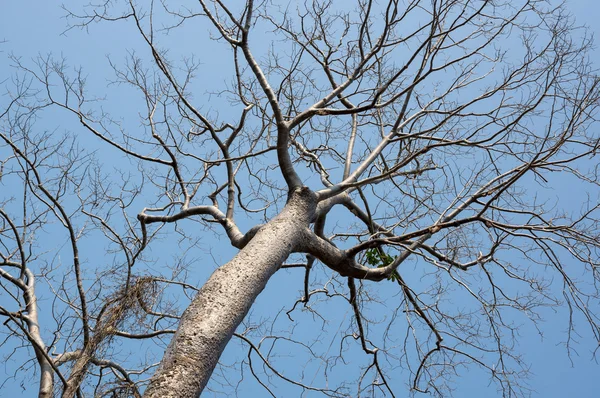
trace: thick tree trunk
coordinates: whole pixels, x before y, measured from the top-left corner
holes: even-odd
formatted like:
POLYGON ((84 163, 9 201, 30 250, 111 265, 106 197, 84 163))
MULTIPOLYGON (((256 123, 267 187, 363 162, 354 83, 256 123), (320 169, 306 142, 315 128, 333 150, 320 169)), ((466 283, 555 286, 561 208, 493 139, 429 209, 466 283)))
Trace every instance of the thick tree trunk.
POLYGON ((293 192, 288 203, 280 214, 260 229, 254 238, 229 262, 218 268, 204 285, 182 316, 178 329, 171 342, 156 373, 152 378, 150 384, 145 392, 144 397, 198 397, 208 382, 221 354, 235 331, 270 278, 299 243, 315 212, 316 204, 315 194, 306 188, 301 188, 293 192))

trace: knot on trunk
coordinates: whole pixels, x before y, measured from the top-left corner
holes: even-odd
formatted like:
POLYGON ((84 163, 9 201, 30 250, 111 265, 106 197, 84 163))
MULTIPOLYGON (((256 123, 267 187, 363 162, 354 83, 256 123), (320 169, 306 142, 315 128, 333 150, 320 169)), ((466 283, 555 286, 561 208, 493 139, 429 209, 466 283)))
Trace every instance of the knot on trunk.
POLYGON ((317 203, 317 197, 316 193, 306 186, 303 186, 292 189, 289 193, 286 205, 295 207, 298 206, 304 207, 309 214, 314 214, 316 209, 317 203))

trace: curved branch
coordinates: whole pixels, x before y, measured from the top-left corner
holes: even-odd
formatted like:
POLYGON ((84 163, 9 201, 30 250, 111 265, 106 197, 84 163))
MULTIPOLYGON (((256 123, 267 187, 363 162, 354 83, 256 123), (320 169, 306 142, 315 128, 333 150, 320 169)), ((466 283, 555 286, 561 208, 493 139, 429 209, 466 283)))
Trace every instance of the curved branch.
POLYGON ((171 215, 149 215, 145 213, 150 209, 144 209, 138 214, 137 218, 141 222, 144 242, 144 246, 147 236, 145 225, 158 222, 167 223, 172 223, 196 215, 209 215, 213 217, 215 221, 223 225, 226 233, 234 247, 241 249, 249 242, 263 225, 258 225, 252 228, 245 234, 241 232, 235 223, 228 218, 215 206, 195 206, 183 210, 178 213, 171 215))

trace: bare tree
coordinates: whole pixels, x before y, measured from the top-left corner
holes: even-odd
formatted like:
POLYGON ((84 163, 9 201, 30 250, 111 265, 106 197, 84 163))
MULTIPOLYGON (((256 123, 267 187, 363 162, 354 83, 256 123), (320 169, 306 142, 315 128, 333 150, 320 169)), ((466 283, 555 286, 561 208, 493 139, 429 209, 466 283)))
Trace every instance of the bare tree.
POLYGON ((86 71, 69 67, 66 60, 43 56, 32 62, 10 57, 15 72, 0 110, 0 184, 11 188, 0 196, 0 267, 4 345, 10 353, 26 347, 36 356, 16 370, 16 377, 32 368, 40 374, 39 396, 97 396, 196 397, 204 391, 239 391, 230 374, 246 370, 274 397, 279 382, 288 383, 301 393, 320 393, 327 396, 403 396, 407 390, 445 396, 462 365, 483 368, 506 396, 526 394, 522 380, 527 370, 514 346, 521 322, 539 323, 546 308, 562 305, 569 309, 567 345, 583 321, 600 342, 598 275, 600 241, 597 113, 600 102, 600 80, 586 58, 592 40, 575 28, 564 6, 536 0, 485 0, 375 1, 237 2, 201 0, 191 3, 114 1, 66 11, 71 35, 80 27, 94 34, 95 24, 130 24, 145 47, 131 51, 123 62, 110 59, 112 87, 131 91, 136 113, 89 93, 86 71), (246 317, 269 280, 288 269, 287 281, 302 292, 296 302, 285 303, 287 311, 264 321, 246 317), (225 237, 238 254, 215 270, 199 289, 192 269, 206 266, 199 253, 210 230, 225 237), (234 335, 248 352, 231 370, 218 360, 234 335), (65 135, 40 126, 49 110, 73 125, 65 135), (560 182, 577 191, 575 206, 546 193, 560 182), (361 349, 366 362, 347 372, 346 351, 361 349), (178 36, 191 45, 181 61, 168 50, 178 36), (345 307, 351 316, 332 329, 326 320, 345 307), (278 360, 290 345, 306 363, 278 360), (206 76, 202 63, 218 64, 223 76, 206 76), (203 46, 222 46, 225 57, 213 56, 203 46), (223 83, 217 92, 207 93, 208 81, 223 83), (325 335, 333 344, 319 344, 325 335))

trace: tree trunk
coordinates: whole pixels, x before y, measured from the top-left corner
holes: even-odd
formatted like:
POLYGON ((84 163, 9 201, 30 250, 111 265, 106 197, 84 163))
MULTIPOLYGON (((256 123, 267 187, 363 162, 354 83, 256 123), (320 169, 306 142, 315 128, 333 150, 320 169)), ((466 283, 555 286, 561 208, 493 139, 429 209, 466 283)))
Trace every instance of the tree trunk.
POLYGON ((315 194, 306 188, 300 188, 291 193, 290 198, 282 212, 259 230, 254 238, 229 262, 218 268, 204 285, 183 314, 178 328, 168 348, 158 369, 145 392, 144 397, 198 397, 208 382, 221 354, 235 331, 270 278, 299 243, 315 212, 316 204, 315 194))
POLYGON ((42 338, 39 323, 37 297, 35 293, 35 276, 28 270, 26 270, 27 280, 27 286, 25 292, 26 307, 28 316, 25 318, 30 338, 33 340, 33 346, 36 357, 40 367, 40 381, 38 395, 39 398, 51 398, 53 394, 54 382, 54 370, 48 358, 44 353, 46 346, 42 338))
MULTIPOLYGON (((38 347, 34 347, 36 357, 40 366, 40 383, 38 397, 41 398, 50 398, 53 396, 54 378, 54 371, 51 365, 46 357, 40 352, 38 347)), ((43 343, 40 344, 41 340, 40 338, 38 343, 42 347, 44 347, 43 343)))

